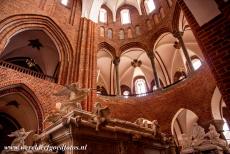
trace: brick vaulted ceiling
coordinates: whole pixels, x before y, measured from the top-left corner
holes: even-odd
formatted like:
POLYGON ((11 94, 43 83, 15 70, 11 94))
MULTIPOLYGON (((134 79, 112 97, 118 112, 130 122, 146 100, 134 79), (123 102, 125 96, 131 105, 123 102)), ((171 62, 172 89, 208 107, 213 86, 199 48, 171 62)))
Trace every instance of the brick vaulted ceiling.
POLYGON ((83 1, 82 2, 82 17, 85 17, 95 22, 99 22, 98 21, 99 10, 103 4, 110 8, 113 14, 113 21, 117 20, 116 19, 116 13, 118 9, 118 8, 125 4, 128 4, 134 6, 138 11, 141 16, 142 12, 141 14, 141 8, 140 3, 141 5, 141 0, 95 0, 85 0, 83 1))

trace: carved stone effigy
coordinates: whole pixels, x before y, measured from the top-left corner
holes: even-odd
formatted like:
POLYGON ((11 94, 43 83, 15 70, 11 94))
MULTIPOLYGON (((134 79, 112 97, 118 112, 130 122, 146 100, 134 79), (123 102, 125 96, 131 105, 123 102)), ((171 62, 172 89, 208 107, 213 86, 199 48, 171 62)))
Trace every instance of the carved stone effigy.
POLYGON ((229 147, 226 141, 222 139, 220 139, 220 135, 216 130, 215 126, 211 124, 210 123, 209 130, 205 135, 205 133, 204 128, 203 128, 196 123, 194 123, 193 126, 192 131, 188 134, 183 134, 182 137, 182 144, 181 142, 182 147, 181 154, 187 154, 207 152, 211 152, 216 154, 229 153, 229 147))
MULTIPOLYGON (((56 146, 66 144, 69 146, 73 145, 70 143, 78 143, 78 145, 83 145, 87 144, 87 153, 94 153, 94 154, 106 152, 112 154, 123 154, 134 153, 137 151, 142 151, 142 153, 146 153, 143 151, 150 151, 155 154, 162 153, 169 154, 173 154, 171 148, 171 144, 165 140, 160 140, 164 136, 161 132, 160 136, 154 135, 152 127, 149 124, 149 128, 143 128, 138 125, 131 122, 117 119, 113 119, 109 117, 110 113, 110 109, 107 107, 102 107, 101 103, 96 103, 93 112, 89 112, 82 110, 77 110, 73 111, 66 115, 60 120, 45 129, 43 133, 39 135, 36 139, 36 144, 42 144, 42 139, 48 136, 52 136, 49 140, 49 145, 55 144, 56 146)), ((157 123, 156 132, 158 132, 159 127, 158 123, 154 121, 155 126, 157 123)), ((80 152, 78 151, 73 151, 74 154, 80 152)))
POLYGON ((150 121, 144 118, 138 118, 134 123, 140 126, 141 127, 148 129, 151 129, 153 133, 152 132, 153 136, 158 136, 156 135, 163 137, 164 133, 163 135, 160 131, 160 126, 157 120, 150 121))

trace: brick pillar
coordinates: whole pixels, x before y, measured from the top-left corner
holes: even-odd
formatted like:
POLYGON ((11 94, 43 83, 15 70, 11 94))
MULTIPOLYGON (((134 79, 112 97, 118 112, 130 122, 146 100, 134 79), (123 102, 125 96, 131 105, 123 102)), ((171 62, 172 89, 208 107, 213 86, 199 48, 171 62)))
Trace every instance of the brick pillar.
MULTIPOLYGON (((155 80, 155 84, 158 90, 160 88, 160 84, 156 69, 155 62, 155 56, 153 52, 149 51, 148 53, 147 51, 147 54, 151 62, 152 67, 153 71, 154 78, 155 80)), ((151 90, 153 90, 152 88, 151 90)))
POLYGON ((119 67, 120 59, 121 58, 117 57, 113 60, 114 67, 116 72, 116 95, 121 95, 120 85, 119 72, 119 67))
POLYGON ((95 36, 95 23, 85 18, 81 18, 80 21, 78 38, 77 39, 77 46, 75 58, 74 72, 74 81, 80 83, 80 87, 83 88, 90 88, 92 89, 88 96, 86 101, 84 101, 83 105, 83 109, 90 111, 92 110, 92 106, 94 102, 96 95, 96 61, 96 57, 95 36))
MULTIPOLYGON (((177 0, 196 38, 202 50, 204 56, 215 78, 218 87, 229 110, 230 108, 230 49, 230 24, 229 15, 230 6, 229 1, 224 3, 219 0, 215 0, 219 6, 221 13, 217 16, 209 21, 205 25, 199 26, 194 17, 188 8, 183 0, 177 0)), ((204 7, 205 10, 205 6, 204 7)))

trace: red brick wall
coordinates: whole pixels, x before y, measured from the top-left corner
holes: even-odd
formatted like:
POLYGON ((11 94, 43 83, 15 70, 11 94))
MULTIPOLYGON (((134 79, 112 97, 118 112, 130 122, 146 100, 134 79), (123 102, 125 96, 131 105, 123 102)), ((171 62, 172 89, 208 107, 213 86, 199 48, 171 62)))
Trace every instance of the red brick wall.
POLYGON ((102 103, 102 104, 111 108, 112 113, 112 117, 126 120, 134 122, 137 118, 142 117, 152 120, 157 119, 159 122, 163 131, 170 132, 171 122, 173 118, 176 113, 180 108, 184 108, 189 109, 198 115, 200 124, 204 123, 208 121, 212 120, 211 109, 211 99, 216 85, 214 80, 208 67, 204 65, 202 68, 185 80, 167 89, 151 94, 147 96, 139 97, 129 97, 128 99, 123 97, 108 97, 102 96, 98 97, 97 101, 102 103))
POLYGON ((31 95, 35 101, 36 100, 37 106, 41 107, 40 108, 36 108, 36 106, 34 106, 37 110, 41 110, 37 114, 42 113, 39 118, 44 118, 39 120, 42 122, 49 112, 54 109, 57 102, 61 102, 65 99, 67 99, 67 98, 63 96, 59 97, 53 95, 53 93, 63 88, 63 87, 59 85, 42 79, 36 78, 26 74, 18 72, 14 70, 4 68, 0 67, 0 80, 1 78, 0 87, 1 91, 5 89, 5 88, 10 89, 15 87, 16 84, 16 86, 25 87, 25 89, 24 90, 31 94, 31 95))
MULTIPOLYGON (((203 52, 203 54, 210 68, 211 69, 224 100, 229 108, 230 108, 230 49, 230 19, 230 2, 224 2, 220 0, 216 0, 222 13, 204 25, 200 27, 197 23, 195 19, 187 7, 183 0, 178 0, 178 2, 182 9, 186 18, 192 29, 203 52)), ((205 5, 204 8, 205 10, 205 5)))

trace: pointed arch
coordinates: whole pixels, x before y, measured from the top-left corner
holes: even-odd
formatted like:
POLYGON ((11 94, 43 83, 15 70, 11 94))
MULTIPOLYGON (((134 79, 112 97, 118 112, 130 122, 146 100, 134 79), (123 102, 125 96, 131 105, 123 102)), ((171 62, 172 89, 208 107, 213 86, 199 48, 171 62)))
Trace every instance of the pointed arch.
POLYGON ((113 58, 116 57, 116 53, 115 48, 106 42, 102 42, 98 44, 98 50, 97 51, 101 50, 102 49, 106 49, 108 52, 109 50, 109 52, 112 56, 113 58))
POLYGON ((144 44, 139 42, 130 42, 126 44, 122 46, 121 45, 119 52, 120 50, 120 55, 124 52, 131 48, 140 48, 145 51, 147 52, 148 51, 148 47, 144 44))
POLYGON ((36 95, 34 93, 29 87, 24 84, 20 83, 21 84, 14 84, 6 86, 2 88, 1 87, 0 94, 0 98, 9 95, 14 94, 18 94, 23 97, 25 97, 28 101, 29 105, 33 108, 33 111, 37 119, 38 124, 37 133, 38 133, 42 132, 43 128, 44 113, 44 109, 42 108, 41 104, 38 99, 36 95))
POLYGON ((73 50, 71 45, 70 42, 65 34, 57 24, 50 18, 46 16, 41 15, 29 14, 18 14, 20 15, 16 15, 10 16, 4 19, 0 22, 0 55, 3 50, 11 37, 20 32, 28 30, 41 30, 45 32, 51 39, 54 43, 57 49, 58 49, 60 60, 59 58, 60 64, 59 82, 60 84, 64 84, 66 83, 71 72, 67 71, 69 67, 70 69, 73 63, 72 57, 73 50))

